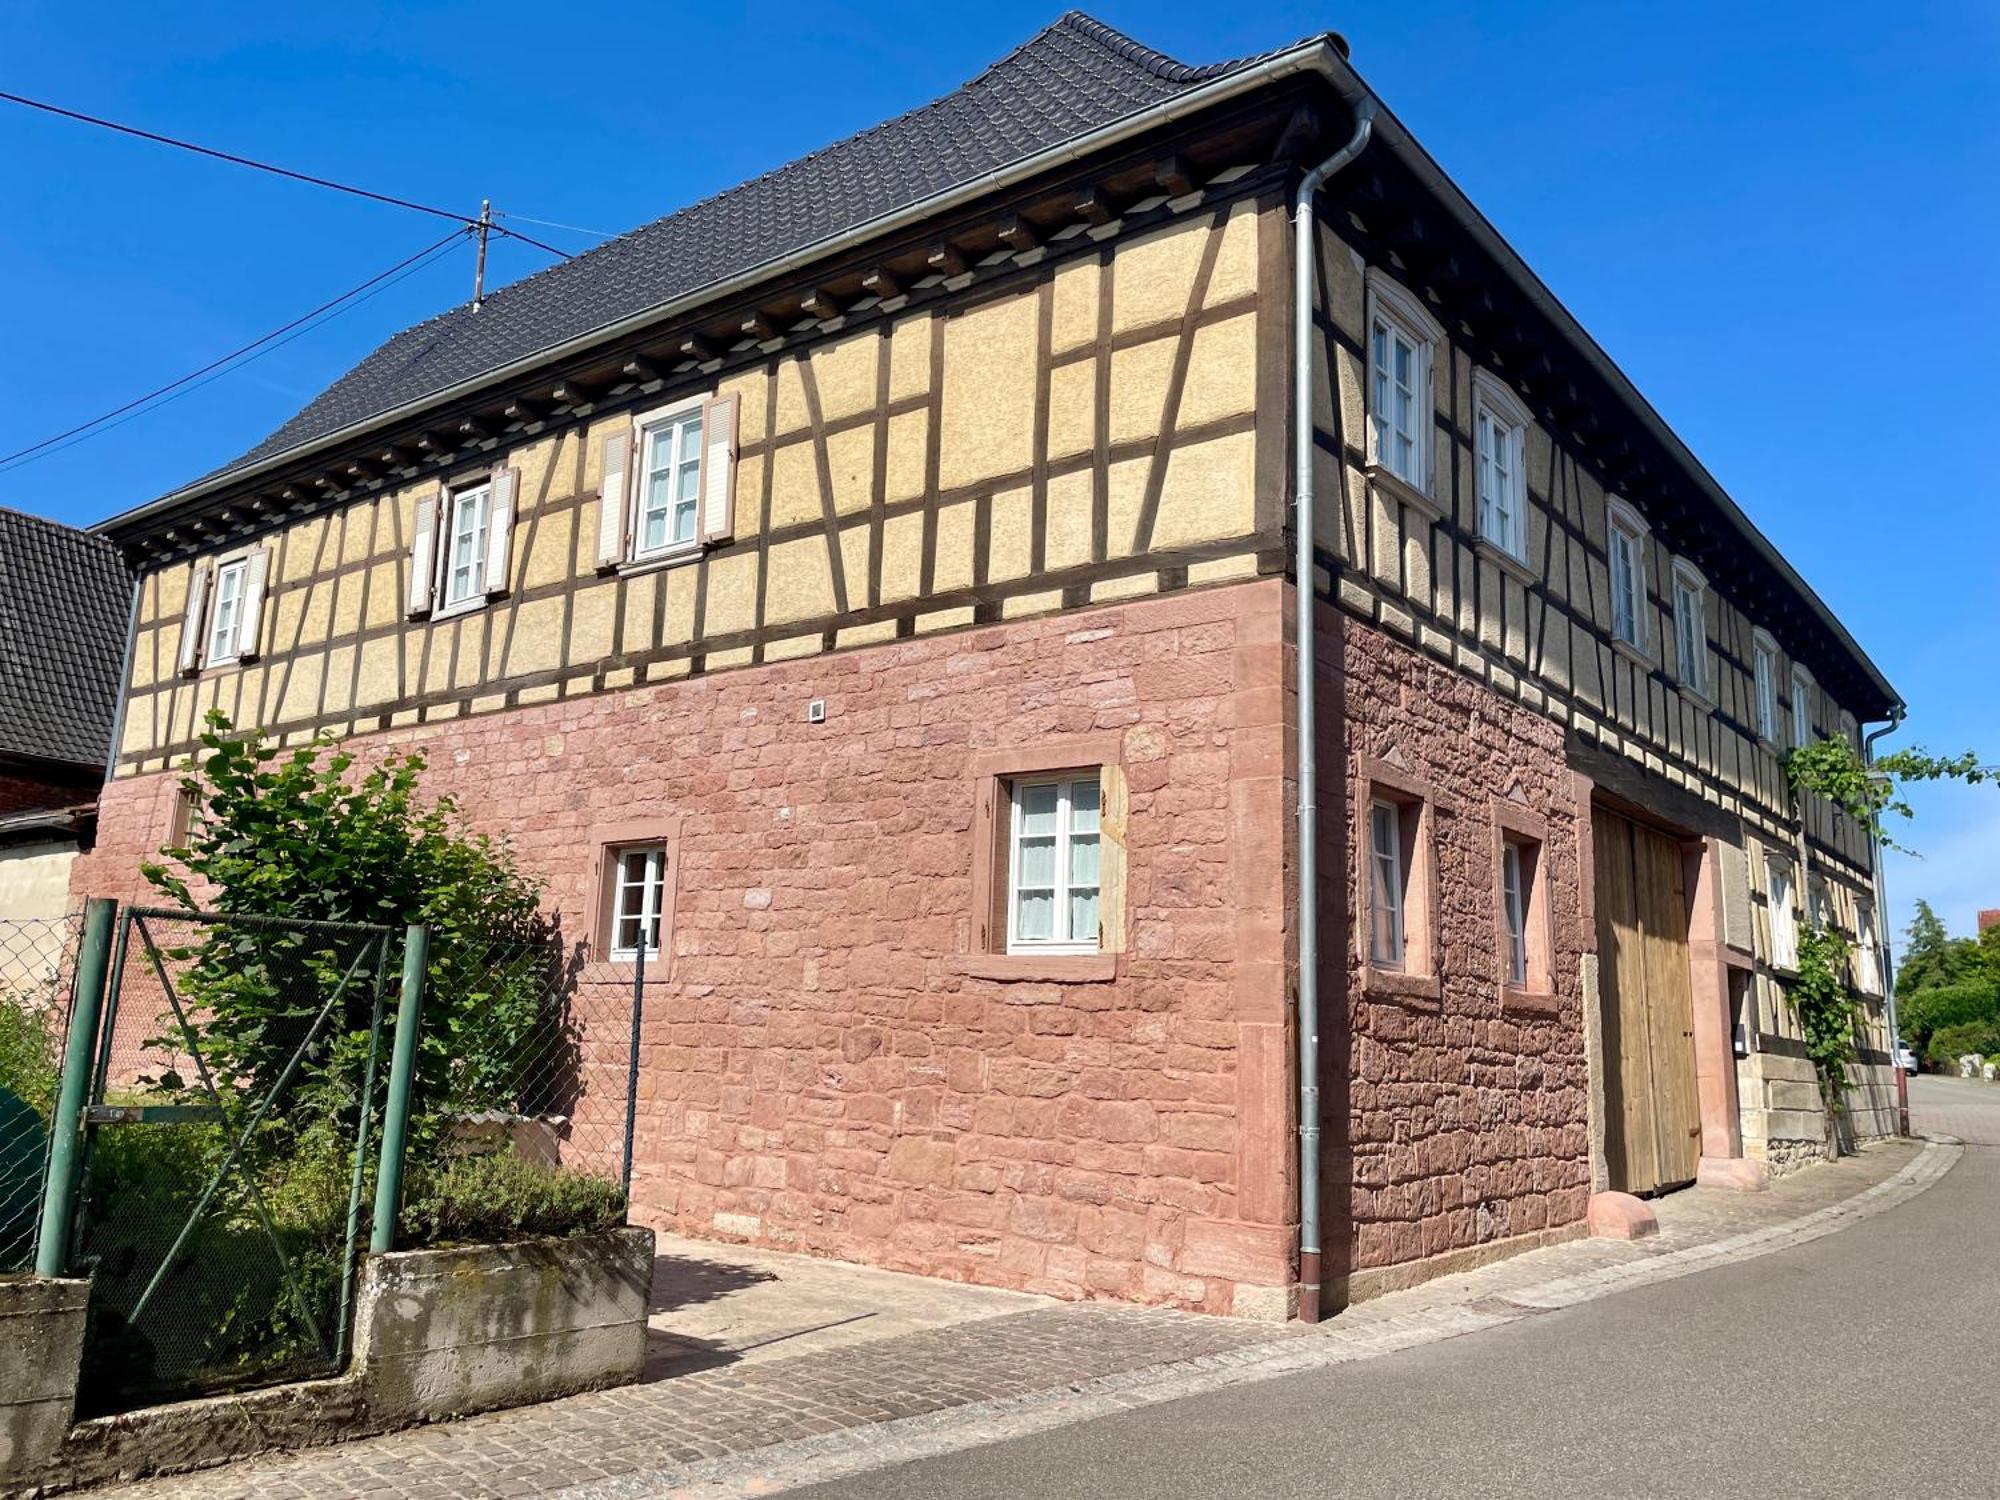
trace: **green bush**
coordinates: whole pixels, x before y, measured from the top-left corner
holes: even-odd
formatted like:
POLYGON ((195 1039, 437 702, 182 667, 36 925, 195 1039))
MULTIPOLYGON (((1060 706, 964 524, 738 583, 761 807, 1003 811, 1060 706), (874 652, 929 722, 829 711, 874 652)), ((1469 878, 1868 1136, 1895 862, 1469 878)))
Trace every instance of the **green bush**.
POLYGON ((53 1100, 58 1069, 58 1043, 54 1013, 47 1005, 12 990, 0 989, 0 1088, 35 1107, 45 1109, 53 1100))
POLYGON ((1960 1056, 1975 1053, 1990 1057, 2000 1057, 2000 1019, 1940 1027, 1930 1038, 1926 1055, 1933 1061, 1954 1069, 1960 1056))
POLYGON ((568 1236, 616 1226, 624 1221, 625 1197, 617 1183, 594 1176, 543 1165, 509 1152, 460 1157, 415 1168, 407 1184, 398 1246, 411 1248, 466 1243, 487 1243, 532 1236, 568 1236))
POLYGON ((1982 976, 1918 990, 1900 1000, 1899 1021, 1905 1038, 1919 1051, 1926 1050, 1934 1034, 1947 1030, 1971 1026, 2000 1027, 2000 983, 1982 976))

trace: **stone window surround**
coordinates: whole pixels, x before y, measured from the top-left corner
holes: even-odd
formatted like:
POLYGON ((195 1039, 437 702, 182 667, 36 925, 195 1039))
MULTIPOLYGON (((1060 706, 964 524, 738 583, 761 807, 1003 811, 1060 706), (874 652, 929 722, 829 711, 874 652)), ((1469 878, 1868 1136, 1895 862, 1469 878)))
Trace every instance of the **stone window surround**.
POLYGON ((593 859, 587 926, 593 965, 629 970, 632 959, 609 959, 617 853, 636 845, 664 845, 665 866, 659 916, 660 926, 659 954, 648 959, 646 974, 648 982, 667 979, 672 968, 674 923, 680 858, 681 818, 676 815, 657 815, 594 826, 587 836, 593 859))
POLYGON ((1111 981, 1119 974, 1124 926, 1124 836, 1114 774, 1122 767, 1123 734, 1105 733, 1053 739, 972 754, 967 767, 975 804, 971 828, 971 895, 966 952, 951 957, 947 966, 955 973, 983 979, 1081 983, 1111 981), (1012 828, 1004 786, 1011 778, 1094 769, 1101 773, 1100 907, 1105 946, 1101 952, 1078 954, 1007 953, 1006 948, 1005 883, 1001 876, 1005 842, 1012 828))
POLYGON ((1437 967, 1436 912, 1435 792, 1431 784, 1380 758, 1358 755, 1353 814, 1359 858, 1356 886, 1355 953, 1367 995, 1434 1007, 1441 1001, 1441 985, 1437 967), (1370 804, 1377 800, 1393 801, 1416 814, 1414 829, 1405 836, 1404 958, 1401 967, 1391 969, 1373 961, 1371 947, 1374 911, 1372 874, 1366 862, 1370 804))
POLYGON ((1556 1015, 1560 1008, 1553 977, 1554 934, 1550 893, 1548 823, 1540 814, 1512 800, 1495 796, 1492 805, 1493 839, 1492 887, 1496 941, 1496 977, 1505 1011, 1556 1015), (1502 862, 1508 843, 1534 846, 1533 869, 1525 872, 1525 936, 1527 948, 1527 985, 1518 987, 1511 982, 1502 862))

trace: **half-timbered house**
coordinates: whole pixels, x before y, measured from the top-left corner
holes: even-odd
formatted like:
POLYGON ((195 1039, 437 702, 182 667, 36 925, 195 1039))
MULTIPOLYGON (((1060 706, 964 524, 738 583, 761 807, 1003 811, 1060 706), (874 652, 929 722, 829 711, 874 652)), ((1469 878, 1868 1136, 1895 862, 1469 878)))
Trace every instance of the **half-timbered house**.
MULTIPOLYGON (((1755 1180, 1819 1150, 1824 1121, 1781 983, 1809 913, 1874 942, 1871 848, 1825 807, 1798 825, 1779 764, 1784 745, 1886 718, 1896 694, 1821 601, 1363 82, 1332 35, 1222 65, 1189 67, 1071 13, 953 94, 394 337, 249 454, 102 527, 142 568, 115 771, 79 889, 116 895, 172 827, 179 766, 212 707, 293 743, 332 729, 362 748, 423 746, 431 777, 540 873, 590 982, 649 952, 635 1212, 644 1222, 982 1282, 1267 1316, 1354 1297, 1579 1230, 1593 1191, 1755 1180), (1294 629, 1303 491, 1311 631, 1294 629)), ((1874 999, 1851 1115, 1864 1134, 1885 1129, 1886 1038, 1874 999)))

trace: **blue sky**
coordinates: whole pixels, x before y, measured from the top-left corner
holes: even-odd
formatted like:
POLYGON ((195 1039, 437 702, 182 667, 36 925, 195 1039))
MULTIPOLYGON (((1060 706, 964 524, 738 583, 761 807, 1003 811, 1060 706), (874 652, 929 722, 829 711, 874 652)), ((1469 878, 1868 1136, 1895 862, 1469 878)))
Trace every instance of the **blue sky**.
MULTIPOLYGON (((1996 347, 2000 347, 2000 9, 1971 0, 1898 5, 1506 3, 1102 3, 1092 13, 1189 62, 1258 51, 1328 27, 1345 32, 1364 74, 1847 622, 1913 706, 1907 739, 2000 757, 2000 698, 1988 684, 2000 650, 1996 347)), ((0 0, 0 87, 473 214, 484 196, 504 211, 618 232, 948 90, 1054 17, 1054 6, 818 3, 723 7, 597 5, 571 14, 528 3, 56 7, 0 0)), ((399 261, 440 234, 438 221, 259 176, 0 105, 0 453, 30 444, 194 368, 399 261)), ((332 323, 154 413, 49 458, 0 473, 0 503, 84 523, 149 498, 236 455, 391 332, 470 294, 470 254, 455 252, 332 323)), ((2000 897, 2000 790, 1925 790, 1907 840, 1927 856, 1890 865, 1895 926, 1922 894, 1959 930, 2000 897)), ((507 280, 547 263, 541 252, 500 243, 492 274, 507 280)), ((586 248, 590 235, 523 226, 569 248, 586 248)))

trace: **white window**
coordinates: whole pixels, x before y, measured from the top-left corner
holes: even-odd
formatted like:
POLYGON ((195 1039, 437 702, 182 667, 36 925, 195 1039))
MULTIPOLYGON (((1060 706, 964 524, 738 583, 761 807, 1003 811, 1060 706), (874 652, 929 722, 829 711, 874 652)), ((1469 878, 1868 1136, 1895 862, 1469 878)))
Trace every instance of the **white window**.
POLYGON ((487 590, 486 574, 491 513, 491 485, 485 482, 450 494, 442 606, 446 609, 485 597, 487 590))
POLYGON ((649 961, 660 953, 662 911, 667 869, 667 853, 663 844, 632 845, 616 851, 612 881, 609 956, 614 962, 635 960, 642 946, 649 961))
POLYGON ((1776 684, 1777 654, 1775 642, 1759 630, 1754 638, 1754 679, 1756 730, 1759 737, 1766 742, 1775 743, 1778 731, 1778 705, 1776 684))
POLYGON ((668 414, 642 428, 641 453, 634 556, 643 559, 696 544, 701 497, 699 492, 703 421, 700 405, 680 412, 668 414))
POLYGON ((1878 935, 1873 904, 1865 899, 1856 902, 1856 937, 1855 960, 1857 986, 1864 994, 1879 995, 1883 988, 1878 935))
POLYGON ((1400 967, 1404 963, 1406 950, 1403 807, 1396 803, 1378 798, 1369 804, 1369 840, 1372 887, 1370 956, 1373 962, 1389 967, 1400 967))
POLYGON ((1100 778, 1094 773, 1059 778, 1018 781, 1012 785, 1009 863, 1009 952, 1086 953, 1100 949, 1100 778))
POLYGON ((1474 374, 1475 431, 1480 536, 1510 555, 1525 561, 1527 550, 1525 458, 1526 411, 1505 387, 1483 370, 1474 374))
POLYGON ((234 661, 240 653, 240 631, 249 561, 246 557, 220 565, 215 575, 215 595, 210 617, 204 660, 209 665, 234 661))
POLYGON ((1812 682, 1808 673, 1802 668, 1794 667, 1791 679, 1791 740, 1794 747, 1809 746, 1813 740, 1811 705, 1812 682))
POLYGON ((1528 895, 1524 875, 1522 845, 1510 838, 1502 846, 1502 888, 1509 983, 1518 988, 1527 987, 1529 966, 1527 918, 1528 895))
POLYGON ((1607 534, 1613 636, 1643 650, 1647 644, 1645 627, 1647 596, 1645 549, 1646 527, 1636 511, 1614 498, 1610 504, 1607 534))
POLYGON ((1442 329, 1417 300, 1401 287, 1371 270, 1368 279, 1368 400, 1370 461, 1426 496, 1430 495, 1433 439, 1432 372, 1435 348, 1442 339, 1442 329))
POLYGON ((1797 965, 1797 933, 1796 894, 1792 867, 1788 861, 1774 856, 1767 859, 1767 887, 1772 950, 1770 960, 1774 967, 1793 970, 1797 965))
POLYGON ((1674 569, 1674 613, 1678 669, 1681 682, 1696 693, 1706 696, 1708 689, 1708 639, 1705 613, 1706 585, 1704 576, 1689 563, 1677 562, 1674 569))

